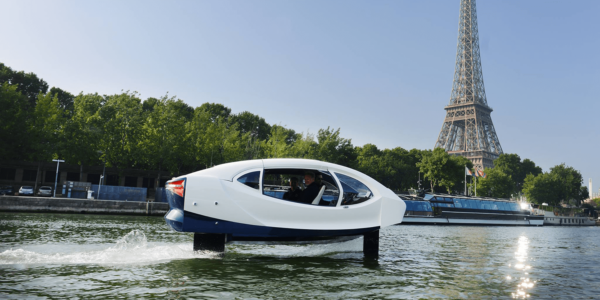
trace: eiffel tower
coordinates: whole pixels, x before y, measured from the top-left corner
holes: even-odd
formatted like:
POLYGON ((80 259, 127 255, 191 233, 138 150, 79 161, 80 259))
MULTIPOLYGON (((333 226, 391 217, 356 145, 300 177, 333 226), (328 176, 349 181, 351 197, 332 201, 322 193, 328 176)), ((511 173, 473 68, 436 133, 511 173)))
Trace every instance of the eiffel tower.
POLYGON ((446 116, 435 147, 443 148, 451 155, 463 156, 471 160, 477 170, 494 167, 493 162, 503 152, 492 122, 490 114, 493 110, 487 103, 482 74, 475 0, 461 0, 460 10, 458 42, 453 86, 449 105, 445 107, 446 116))

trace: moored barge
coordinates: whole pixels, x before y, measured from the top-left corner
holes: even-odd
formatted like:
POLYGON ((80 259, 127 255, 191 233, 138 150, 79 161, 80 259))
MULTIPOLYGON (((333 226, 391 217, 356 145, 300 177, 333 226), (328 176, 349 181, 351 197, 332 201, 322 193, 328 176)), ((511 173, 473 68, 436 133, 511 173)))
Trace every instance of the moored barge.
POLYGON ((540 226, 544 225, 544 215, 535 214, 530 208, 529 204, 522 205, 518 202, 506 199, 481 197, 470 197, 459 195, 431 194, 427 194, 422 197, 415 195, 404 195, 400 194, 398 195, 406 204, 406 210, 402 224, 423 224, 440 225, 493 225, 516 226, 540 226))
POLYGON ((596 221, 592 218, 585 214, 585 209, 579 208, 571 208, 553 207, 545 205, 540 206, 538 205, 533 205, 532 209, 531 209, 533 213, 544 216, 544 225, 549 226, 596 226, 596 221))

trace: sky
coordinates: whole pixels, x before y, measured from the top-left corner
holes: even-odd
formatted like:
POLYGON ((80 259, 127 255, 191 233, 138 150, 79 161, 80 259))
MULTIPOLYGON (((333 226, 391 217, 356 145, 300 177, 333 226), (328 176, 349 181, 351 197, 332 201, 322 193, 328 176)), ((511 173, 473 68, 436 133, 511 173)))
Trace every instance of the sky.
MULTIPOLYGON (((140 92, 141 98, 175 96, 195 108, 206 102, 223 104, 236 113, 248 111, 264 118, 269 124, 277 124, 305 133, 315 133, 324 128, 340 128, 342 137, 350 139, 355 147, 370 143, 381 148, 432 149, 441 129, 452 88, 458 34, 459 0, 395 1, 310 0, 224 1, 57 1, 0 0, 0 61, 14 70, 35 73, 50 84, 75 94, 83 93, 116 94, 127 90, 140 92)), ((546 172, 553 166, 563 163, 580 171, 587 187, 590 177, 594 180, 594 192, 600 192, 600 1, 594 0, 479 0, 477 8, 483 75, 488 104, 494 109, 491 116, 504 153, 517 153, 522 159, 529 158, 546 172)))

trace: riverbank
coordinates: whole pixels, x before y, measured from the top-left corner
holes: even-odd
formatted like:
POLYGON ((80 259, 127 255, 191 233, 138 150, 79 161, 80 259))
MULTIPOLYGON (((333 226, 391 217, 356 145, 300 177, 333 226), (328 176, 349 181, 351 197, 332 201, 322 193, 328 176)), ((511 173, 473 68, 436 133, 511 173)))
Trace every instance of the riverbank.
POLYGON ((30 212, 53 213, 68 213, 91 214, 131 215, 162 216, 168 211, 169 207, 168 203, 104 200, 62 198, 40 197, 12 196, 0 196, 0 211, 9 212, 30 212))

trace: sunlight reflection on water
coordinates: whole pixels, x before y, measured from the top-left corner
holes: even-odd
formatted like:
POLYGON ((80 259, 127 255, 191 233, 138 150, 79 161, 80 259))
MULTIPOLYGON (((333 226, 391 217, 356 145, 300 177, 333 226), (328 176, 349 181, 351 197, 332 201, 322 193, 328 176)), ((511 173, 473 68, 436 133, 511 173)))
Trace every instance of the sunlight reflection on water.
MULTIPOLYGON (((521 235, 517 242, 517 250, 515 253, 515 258, 518 263, 514 264, 514 268, 520 271, 521 275, 517 284, 517 288, 516 292, 512 293, 512 299, 524 299, 530 297, 529 290, 533 288, 535 281, 530 281, 528 270, 531 270, 531 265, 527 265, 528 257, 529 245, 530 241, 525 235, 521 235)), ((510 279, 510 276, 507 277, 510 279)))

